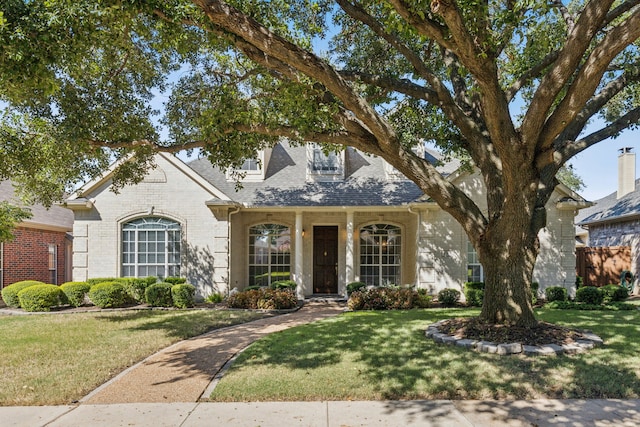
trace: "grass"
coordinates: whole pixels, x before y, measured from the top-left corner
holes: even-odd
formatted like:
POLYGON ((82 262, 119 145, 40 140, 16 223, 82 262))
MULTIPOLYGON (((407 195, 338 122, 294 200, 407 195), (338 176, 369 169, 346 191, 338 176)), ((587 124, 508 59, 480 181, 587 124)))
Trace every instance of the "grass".
POLYGON ((103 313, 86 313, 20 316, 0 316, 0 405, 41 405, 68 404, 81 398, 108 379, 160 349, 180 340, 199 335, 209 330, 260 318, 262 314, 237 311, 194 310, 190 311, 126 311, 103 313))
POLYGON ((640 398, 640 311, 590 312, 567 310, 538 310, 538 316, 541 320, 594 331, 605 340, 604 346, 579 355, 554 357, 498 356, 435 343, 423 337, 426 326, 441 319, 477 315, 479 311, 471 309, 432 309, 388 312, 354 312, 273 334, 256 342, 241 354, 211 395, 211 400, 222 401, 432 399, 522 399, 547 398, 640 398))

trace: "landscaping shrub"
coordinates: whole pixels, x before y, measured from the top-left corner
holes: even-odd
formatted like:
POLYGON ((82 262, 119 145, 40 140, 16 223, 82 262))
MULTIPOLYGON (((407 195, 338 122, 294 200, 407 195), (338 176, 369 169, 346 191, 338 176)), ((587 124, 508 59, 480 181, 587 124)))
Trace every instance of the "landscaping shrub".
POLYGON ((16 282, 2 289, 1 294, 4 301, 7 306, 15 308, 20 308, 20 303, 18 293, 22 290, 35 285, 41 285, 45 283, 38 281, 28 280, 26 281, 16 282))
POLYGON ((483 304, 484 290, 485 285, 484 282, 466 282, 464 288, 464 292, 467 305, 480 307, 483 304))
POLYGON ((174 307, 183 308, 194 307, 194 298, 196 289, 193 285, 185 283, 182 283, 171 286, 171 294, 174 307))
POLYGON ((259 289, 254 289, 238 292, 229 296, 227 303, 230 308, 257 309, 288 309, 295 308, 298 303, 295 293, 285 290, 279 289, 261 288, 259 289))
POLYGON ((549 287, 545 289, 545 298, 547 302, 560 301, 567 301, 568 295, 566 288, 559 286, 552 286, 554 287, 549 287))
POLYGON ((167 283, 169 283, 173 285, 186 283, 186 278, 169 276, 170 277, 165 278, 164 282, 167 283))
POLYGON ((152 306, 159 307, 170 307, 173 305, 172 292, 172 284, 165 282, 160 282, 152 285, 146 288, 145 293, 145 299, 147 303, 152 306))
POLYGON ((415 290, 411 288, 403 287, 394 286, 390 287, 377 287, 355 291, 350 295, 347 303, 349 310, 387 310, 410 309, 417 307, 424 308, 429 306, 431 301, 431 296, 427 295, 426 290, 415 290))
POLYGON ((119 307, 128 303, 129 299, 122 283, 114 281, 109 282, 103 282, 93 285, 90 289, 88 296, 93 304, 101 308, 119 307))
POLYGON ((97 284, 101 283, 110 282, 117 282, 121 283, 123 282, 123 278, 118 278, 112 277, 110 278, 95 278, 87 279, 87 283, 88 283, 90 287, 92 287, 97 284))
MULTIPOLYGON (((124 278, 118 281, 123 284, 125 290, 131 299, 136 302, 141 303, 145 302, 145 290, 150 284, 147 278, 124 278)), ((153 282, 151 283, 155 283, 155 276, 153 282)))
POLYGON ((606 303, 614 302, 618 302, 626 300, 629 296, 629 292, 625 287, 615 284, 611 284, 602 287, 601 289, 604 295, 603 301, 606 303))
POLYGON ((532 282, 531 284, 532 300, 532 304, 536 304, 538 300, 539 284, 538 282, 532 282))
POLYGON ((347 294, 348 296, 352 294, 354 292, 362 290, 366 288, 367 287, 366 283, 360 282, 352 282, 348 284, 347 285, 347 294))
POLYGON ((416 304, 418 308, 429 308, 431 304, 432 298, 432 296, 428 294, 427 290, 425 289, 418 289, 417 291, 418 295, 417 299, 416 304))
POLYGON ((65 297, 63 292, 58 286, 50 284, 39 284, 27 287, 18 292, 18 297, 22 308, 27 311, 36 312, 50 311, 51 307, 61 305, 65 297))
POLYGON ((460 298, 461 293, 457 290, 452 288, 446 288, 439 291, 438 296, 438 300, 443 306, 448 307, 452 307, 456 305, 460 298))
POLYGON ((65 282, 60 287, 66 297, 66 302, 70 305, 74 307, 78 307, 84 303, 86 294, 90 291, 90 285, 86 282, 65 282))
POLYGON ((295 281, 291 280, 279 280, 281 281, 276 281, 271 283, 270 288, 273 289, 283 289, 293 291, 295 291, 297 284, 295 281))
POLYGON ((205 298, 205 302, 210 303, 215 303, 213 304, 220 303, 224 300, 222 299, 224 299, 222 294, 218 292, 216 292, 209 295, 205 298))
POLYGON ((580 287, 576 292, 576 296, 575 300, 578 302, 582 302, 588 304, 598 305, 602 304, 604 298, 604 294, 602 290, 596 287, 590 286, 580 287))

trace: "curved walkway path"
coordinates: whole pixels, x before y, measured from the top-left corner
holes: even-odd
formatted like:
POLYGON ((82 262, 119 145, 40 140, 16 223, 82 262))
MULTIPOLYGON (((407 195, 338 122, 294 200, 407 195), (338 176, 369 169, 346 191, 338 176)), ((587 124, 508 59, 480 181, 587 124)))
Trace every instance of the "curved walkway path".
POLYGON ((291 313, 271 317, 212 331, 206 334, 180 342, 166 348, 124 371, 113 379, 98 388, 81 400, 83 404, 146 403, 196 402, 209 396, 202 396, 214 378, 232 357, 256 340, 268 334, 336 315, 344 311, 346 306, 332 302, 313 302, 308 302, 300 309, 291 313))

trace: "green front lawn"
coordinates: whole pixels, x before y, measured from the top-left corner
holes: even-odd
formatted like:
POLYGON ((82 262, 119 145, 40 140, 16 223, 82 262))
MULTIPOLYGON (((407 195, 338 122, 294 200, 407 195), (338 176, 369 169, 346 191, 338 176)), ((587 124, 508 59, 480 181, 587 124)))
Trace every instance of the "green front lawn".
POLYGON ((346 313, 338 317, 294 328, 271 335, 255 343, 241 354, 210 397, 215 401, 259 400, 488 399, 579 398, 639 398, 640 394, 640 311, 590 312, 567 310, 540 310, 537 315, 543 320, 594 331, 604 339, 606 345, 581 355, 553 357, 498 356, 435 343, 423 336, 426 326, 441 319, 477 315, 479 311, 470 309, 431 309, 424 310, 346 313))
POLYGON ((209 330, 260 318, 263 314, 237 311, 207 310, 187 311, 128 311, 93 313, 55 314, 20 316, 0 316, 0 405, 37 405, 68 404, 83 397, 95 388, 128 367, 174 342, 201 334, 209 330))

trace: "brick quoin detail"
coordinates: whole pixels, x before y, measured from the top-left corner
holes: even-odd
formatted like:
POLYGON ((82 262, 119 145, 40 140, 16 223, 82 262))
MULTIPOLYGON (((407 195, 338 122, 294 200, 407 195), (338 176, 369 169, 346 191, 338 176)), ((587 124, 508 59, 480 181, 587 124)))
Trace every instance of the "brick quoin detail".
POLYGON ((49 245, 54 243, 57 247, 57 284, 63 284, 65 276, 65 256, 66 232, 59 232, 19 227, 14 232, 15 239, 4 243, 2 282, 5 287, 13 283, 24 280, 36 280, 51 284, 51 274, 49 268, 49 245))

